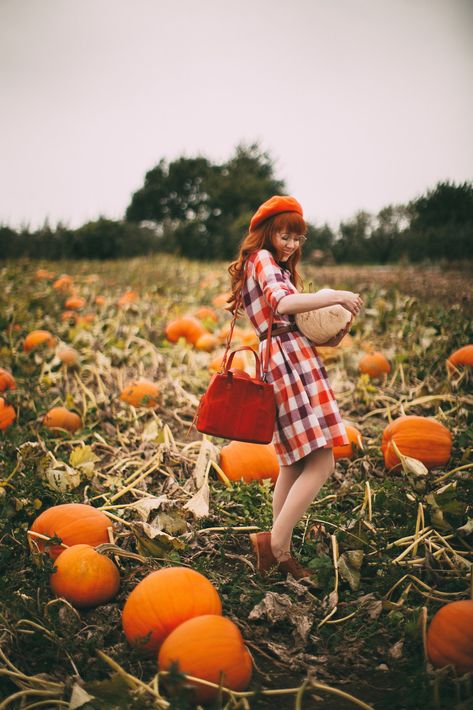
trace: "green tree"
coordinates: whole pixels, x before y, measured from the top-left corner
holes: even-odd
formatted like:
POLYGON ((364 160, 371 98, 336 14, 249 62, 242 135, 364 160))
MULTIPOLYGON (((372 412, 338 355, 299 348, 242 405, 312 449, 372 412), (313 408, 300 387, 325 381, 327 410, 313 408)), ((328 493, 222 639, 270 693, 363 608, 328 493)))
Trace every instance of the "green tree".
POLYGON ((162 238, 162 248, 191 258, 214 259, 226 259, 233 258, 251 216, 260 204, 272 195, 285 191, 284 183, 274 177, 274 167, 270 156, 261 150, 257 144, 245 145, 237 145, 234 156, 223 165, 212 165, 208 159, 201 156, 194 158, 181 158, 168 164, 164 159, 154 168, 146 174, 143 187, 133 194, 131 202, 126 211, 126 219, 131 222, 153 221, 163 237, 173 231, 173 237, 168 243, 162 238))

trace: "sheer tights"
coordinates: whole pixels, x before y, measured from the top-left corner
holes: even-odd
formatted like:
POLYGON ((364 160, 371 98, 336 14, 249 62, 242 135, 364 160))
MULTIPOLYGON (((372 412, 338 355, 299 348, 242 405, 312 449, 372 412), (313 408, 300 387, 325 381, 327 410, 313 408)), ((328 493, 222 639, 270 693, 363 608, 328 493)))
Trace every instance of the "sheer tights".
POLYGON ((334 461, 332 448, 321 448, 312 452, 292 465, 281 467, 275 486, 273 494, 273 525, 271 535, 271 544, 272 552, 279 561, 287 560, 290 556, 290 548, 293 529, 300 520, 315 498, 317 494, 334 470, 334 461))

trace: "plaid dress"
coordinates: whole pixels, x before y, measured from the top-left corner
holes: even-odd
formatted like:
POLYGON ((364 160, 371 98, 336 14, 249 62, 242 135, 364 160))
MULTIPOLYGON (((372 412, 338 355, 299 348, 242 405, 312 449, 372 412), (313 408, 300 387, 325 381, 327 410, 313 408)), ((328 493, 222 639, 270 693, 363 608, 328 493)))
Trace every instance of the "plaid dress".
MULTIPOLYGON (((267 381, 274 385, 277 407, 277 417, 273 441, 280 465, 290 465, 318 448, 328 448, 349 443, 334 394, 329 383, 327 373, 312 343, 297 330, 272 337, 267 381)), ((276 314, 278 303, 285 295, 299 293, 290 279, 290 270, 278 265, 270 251, 262 249, 251 254, 247 261, 246 280, 242 290, 243 306, 251 322, 258 334, 265 332, 269 323, 270 309, 274 311, 275 324, 289 324, 294 322, 294 316, 276 314)), ((259 344, 259 354, 262 359, 266 340, 259 344)))

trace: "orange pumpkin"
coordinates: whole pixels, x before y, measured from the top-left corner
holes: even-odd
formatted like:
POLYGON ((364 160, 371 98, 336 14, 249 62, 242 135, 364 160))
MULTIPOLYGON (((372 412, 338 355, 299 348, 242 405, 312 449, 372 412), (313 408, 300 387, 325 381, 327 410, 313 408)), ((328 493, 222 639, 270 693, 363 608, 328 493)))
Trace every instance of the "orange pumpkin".
MULTIPOLYGON (((240 631, 234 622, 223 616, 207 614, 185 621, 171 633, 164 642, 159 652, 158 659, 159 671, 169 670, 173 663, 177 663, 179 672, 224 686, 235 691, 243 691, 248 687, 252 674, 252 659, 245 645, 240 631)), ((195 681, 188 681, 194 688, 196 703, 206 703, 217 697, 219 689, 203 685, 195 681)))
POLYGON ((113 599, 119 590, 120 582, 120 575, 116 566, 110 559, 96 551, 92 546, 85 544, 76 544, 63 551, 55 561, 55 570, 50 577, 50 585, 53 592, 57 595, 64 598, 77 608, 88 608, 97 606, 113 599))
POLYGON ((101 295, 97 295, 95 298, 95 303, 98 305, 104 305, 105 303, 105 297, 101 295))
POLYGON ((390 364, 382 352, 376 351, 367 353, 362 357, 359 363, 359 371, 363 374, 368 374, 370 378, 375 379, 382 377, 384 373, 388 373, 392 370, 390 364))
POLYGON ((48 411, 43 420, 43 425, 49 428, 61 428, 73 433, 82 427, 82 421, 79 415, 71 411, 64 407, 60 406, 61 407, 54 407, 48 411))
POLYGON ((432 664, 439 668, 452 664, 458 673, 463 674, 473 671, 473 600, 462 600, 449 603, 439 609, 430 623, 427 634, 427 654, 432 664))
POLYGON ((73 290, 73 281, 72 277, 66 274, 62 274, 53 284, 53 288, 65 292, 73 290))
POLYGON ((216 348, 219 344, 219 341, 217 337, 210 333, 205 333, 199 337, 195 344, 196 349, 203 351, 210 352, 216 348))
MULTIPOLYGON (((231 323, 227 323, 218 331, 217 336, 221 342, 226 342, 231 327, 231 323)), ((244 335, 244 331, 236 325, 233 331, 232 337, 232 341, 235 340, 241 341, 244 335)))
POLYGON ((169 567, 161 569, 146 576, 131 592, 123 608, 122 621, 125 636, 131 644, 149 652, 155 652, 168 635, 179 625, 190 618, 204 614, 221 614, 222 609, 219 595, 209 580, 195 570, 184 567, 169 567))
POLYGON ((122 307, 136 302, 140 299, 138 293, 132 290, 127 290, 121 295, 117 301, 117 306, 122 307))
MULTIPOLYGON (((223 353, 219 354, 209 363, 209 370, 213 372, 218 372, 222 365, 223 357, 223 353)), ((244 370, 245 366, 245 362, 242 356, 237 353, 233 358, 232 363, 232 369, 234 368, 238 370, 244 370)))
POLYGON ((183 316, 168 323, 165 330, 165 335, 168 340, 173 343, 178 341, 180 337, 184 337, 188 343, 195 345, 201 336, 208 333, 208 331, 198 319, 191 316, 183 316))
POLYGON ((41 280, 46 279, 50 279, 54 278, 55 274, 56 273, 43 269, 38 269, 35 273, 35 275, 36 279, 41 280))
POLYGON ((242 330, 241 333, 241 341, 242 345, 249 346, 257 352, 259 351, 259 339, 255 331, 251 330, 242 330))
POLYGON ((72 296, 65 301, 64 308, 71 310, 78 310, 82 309, 85 305, 85 299, 76 296, 72 296))
POLYGON ((71 319, 75 321, 78 317, 78 315, 75 311, 69 310, 65 310, 61 315, 61 321, 69 320, 71 319))
MULTIPOLYGON (((108 517, 103 513, 90 505, 78 503, 70 503, 54 506, 46 510, 37 517, 31 527, 31 531, 50 537, 59 537, 64 544, 70 547, 79 544, 85 544, 95 547, 102 543, 109 542, 108 531, 112 524, 108 517)), ((52 545, 48 551, 50 556, 55 560, 65 549, 60 545, 52 545)), ((42 552, 45 548, 46 542, 40 538, 32 536, 31 538, 42 552)))
POLYGON ((0 367, 0 393, 8 389, 16 389, 16 383, 14 378, 11 373, 4 369, 0 367))
POLYGON ((449 461, 452 445, 452 435, 446 427, 435 419, 413 415, 400 417, 392 422, 384 429, 381 447, 384 457, 385 464, 388 469, 399 465, 400 461, 393 448, 391 441, 395 441, 397 447, 403 455, 418 459, 429 469, 444 465, 449 461))
POLYGON ((197 310, 195 316, 200 320, 204 320, 208 319, 215 322, 218 320, 217 315, 213 309, 209 307, 203 306, 197 310))
POLYGON ((458 349, 452 353, 446 361, 448 371, 453 371, 459 366, 473 367, 473 345, 467 345, 458 349))
POLYGON ((120 400, 125 402, 135 407, 156 407, 158 400, 159 390, 156 384, 151 381, 144 379, 137 379, 139 380, 134 380, 127 384, 120 394, 120 400))
POLYGON ((5 402, 4 398, 0 397, 0 430, 4 430, 8 428, 12 424, 16 417, 16 413, 13 407, 5 402))
POLYGON ((88 314, 79 315, 77 316, 76 321, 77 325, 81 325, 88 324, 92 323, 95 319, 95 314, 93 313, 86 313, 88 314))
POLYGON ((218 308, 225 308, 229 305, 227 302, 231 295, 228 291, 227 293, 222 293, 215 296, 212 300, 213 305, 218 308))
POLYGON ((246 482, 268 478, 275 482, 279 472, 279 465, 274 446, 273 444, 257 444, 237 441, 233 441, 222 448, 220 454, 220 466, 228 478, 233 481, 237 481, 242 480, 246 482))
POLYGON ((57 357, 66 365, 73 365, 77 363, 79 358, 79 353, 74 348, 67 346, 58 349, 56 353, 57 357))
POLYGON ((43 344, 49 347, 54 347, 56 344, 56 338, 47 330, 40 329, 32 331, 26 336, 23 344, 23 348, 25 352, 29 352, 43 344))
POLYGON ((352 459, 355 454, 355 450, 353 447, 355 446, 361 449, 362 447, 362 441, 360 432, 354 426, 346 424, 345 426, 349 440, 348 444, 333 447, 333 453, 335 460, 346 458, 352 459))

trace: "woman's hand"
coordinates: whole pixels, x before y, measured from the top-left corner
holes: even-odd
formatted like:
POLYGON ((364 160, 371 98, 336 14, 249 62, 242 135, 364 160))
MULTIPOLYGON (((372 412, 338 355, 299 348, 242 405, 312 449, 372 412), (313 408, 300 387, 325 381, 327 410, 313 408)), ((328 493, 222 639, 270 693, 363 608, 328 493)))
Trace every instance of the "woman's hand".
POLYGON ((352 313, 352 315, 358 315, 361 309, 363 302, 359 294, 350 291, 336 290, 335 293, 337 300, 336 302, 344 307, 352 313))

